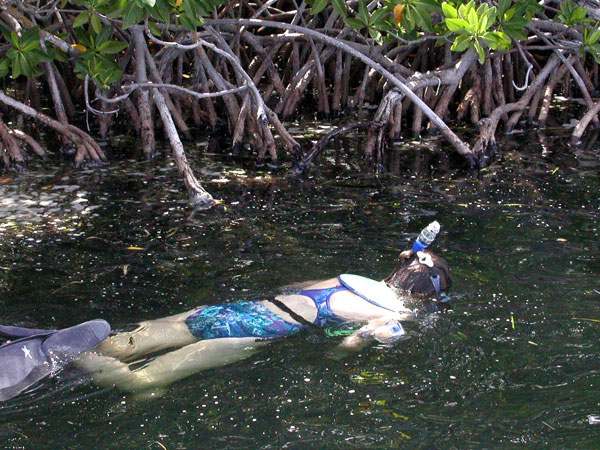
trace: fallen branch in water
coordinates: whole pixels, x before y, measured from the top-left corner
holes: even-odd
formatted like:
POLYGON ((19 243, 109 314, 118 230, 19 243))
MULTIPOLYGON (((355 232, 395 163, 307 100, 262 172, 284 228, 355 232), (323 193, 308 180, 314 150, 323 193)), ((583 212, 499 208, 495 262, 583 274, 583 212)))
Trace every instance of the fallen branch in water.
MULTIPOLYGON (((193 207, 206 208, 212 207, 215 203, 213 198, 200 184, 194 174, 187 160, 186 155, 165 96, 161 93, 158 87, 151 90, 152 94, 152 98, 158 110, 163 123, 165 132, 171 145, 178 170, 183 175, 184 183, 190 196, 190 202, 193 207)), ((133 29, 134 37, 134 42, 136 46, 136 58, 151 59, 143 35, 143 31, 141 27, 137 27, 133 29)), ((139 71, 140 67, 145 71, 147 65, 136 63, 139 71)), ((150 62, 151 71, 158 77, 158 71, 154 68, 150 62)), ((150 107, 149 101, 147 106, 150 107)))

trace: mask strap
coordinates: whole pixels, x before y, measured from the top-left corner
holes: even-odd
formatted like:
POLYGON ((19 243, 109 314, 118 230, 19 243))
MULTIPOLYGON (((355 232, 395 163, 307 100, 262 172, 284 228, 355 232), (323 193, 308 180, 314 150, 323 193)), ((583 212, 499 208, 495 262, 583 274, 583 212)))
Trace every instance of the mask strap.
POLYGON ((430 275, 430 277, 429 278, 433 285, 436 293, 436 298, 439 298, 441 290, 440 283, 440 277, 439 273, 434 275, 430 275))

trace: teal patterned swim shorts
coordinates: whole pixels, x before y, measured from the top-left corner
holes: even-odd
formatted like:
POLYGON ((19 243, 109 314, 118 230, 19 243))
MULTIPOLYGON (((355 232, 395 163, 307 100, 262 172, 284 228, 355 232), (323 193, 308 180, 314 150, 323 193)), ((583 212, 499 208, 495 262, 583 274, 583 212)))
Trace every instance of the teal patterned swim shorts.
POLYGON ((264 339, 271 339, 284 337, 297 333, 305 327, 303 325, 287 322, 276 315, 259 302, 244 302, 204 307, 191 315, 184 321, 191 333, 199 340, 233 337, 254 337, 264 339))

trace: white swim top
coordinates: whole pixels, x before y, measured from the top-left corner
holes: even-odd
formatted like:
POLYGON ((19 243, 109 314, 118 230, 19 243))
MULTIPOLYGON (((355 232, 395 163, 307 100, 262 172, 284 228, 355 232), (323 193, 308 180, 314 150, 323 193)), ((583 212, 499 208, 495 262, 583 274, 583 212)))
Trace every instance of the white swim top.
POLYGON ((406 311, 410 311, 392 289, 383 281, 378 281, 357 275, 349 274, 342 274, 337 277, 341 284, 352 292, 370 303, 387 310, 395 312, 406 311))

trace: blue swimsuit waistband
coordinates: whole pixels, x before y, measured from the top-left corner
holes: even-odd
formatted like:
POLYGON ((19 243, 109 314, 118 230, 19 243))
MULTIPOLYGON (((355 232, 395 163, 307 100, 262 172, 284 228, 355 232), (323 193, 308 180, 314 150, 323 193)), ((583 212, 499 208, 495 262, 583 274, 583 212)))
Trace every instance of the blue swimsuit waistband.
POLYGON ((344 321, 336 315, 331 309, 330 302, 331 296, 337 292, 348 289, 344 286, 335 286, 330 288, 320 289, 313 289, 301 290, 298 295, 306 296, 312 299, 317 309, 317 316, 314 322, 314 324, 322 328, 334 324, 338 324, 344 321))

